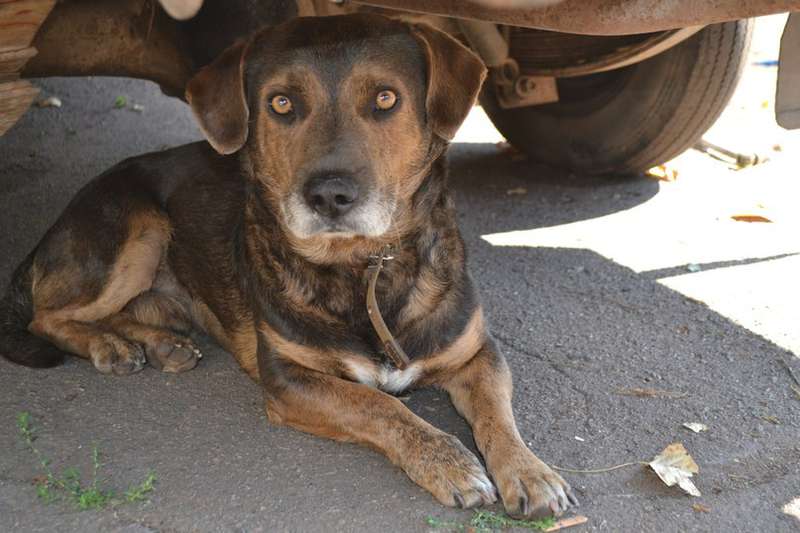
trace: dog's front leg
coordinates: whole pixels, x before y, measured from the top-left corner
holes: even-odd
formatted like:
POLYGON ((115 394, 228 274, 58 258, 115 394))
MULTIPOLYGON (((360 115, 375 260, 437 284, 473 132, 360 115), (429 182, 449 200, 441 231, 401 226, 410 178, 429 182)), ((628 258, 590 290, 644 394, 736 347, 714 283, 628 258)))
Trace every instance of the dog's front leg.
POLYGON ((493 341, 488 341, 474 357, 442 384, 449 394, 457 410, 465 417, 472 427, 477 446, 483 455, 490 475, 495 483, 508 513, 514 516, 538 517, 554 514, 559 514, 577 502, 568 484, 556 473, 530 451, 523 441, 518 431, 513 417, 511 401, 512 391, 511 376, 504 357, 496 352, 493 341))
POLYGON ((323 437, 364 444, 383 453, 395 464, 402 468, 413 481, 429 491, 444 505, 470 507, 496 501, 495 490, 479 460, 455 437, 437 429, 413 413, 398 399, 374 388, 309 369, 273 356, 267 363, 260 365, 265 391, 266 412, 270 421, 323 437))

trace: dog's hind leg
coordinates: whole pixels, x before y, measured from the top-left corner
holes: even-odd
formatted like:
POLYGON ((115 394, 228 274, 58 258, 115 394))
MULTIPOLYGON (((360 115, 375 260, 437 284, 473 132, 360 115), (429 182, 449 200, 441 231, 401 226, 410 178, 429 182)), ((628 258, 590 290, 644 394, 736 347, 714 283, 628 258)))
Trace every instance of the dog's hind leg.
POLYGON ((27 329, 32 333, 48 340, 60 348, 91 361, 96 368, 103 373, 126 374, 140 370, 145 362, 145 351, 139 344, 121 336, 103 323, 105 319, 118 313, 133 299, 150 289, 170 239, 170 225, 165 215, 153 209, 142 209, 128 212, 117 222, 118 227, 106 227, 107 231, 118 238, 92 240, 79 223, 67 219, 56 225, 40 245, 32 266, 32 278, 33 318, 27 329))

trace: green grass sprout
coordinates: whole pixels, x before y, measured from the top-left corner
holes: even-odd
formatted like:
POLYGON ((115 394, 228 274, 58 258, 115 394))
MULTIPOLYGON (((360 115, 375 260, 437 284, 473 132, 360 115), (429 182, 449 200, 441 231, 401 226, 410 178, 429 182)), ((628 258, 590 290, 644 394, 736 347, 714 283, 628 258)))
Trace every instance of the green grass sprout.
POLYGON ((102 487, 100 483, 101 455, 97 445, 92 446, 92 473, 90 483, 84 484, 78 469, 74 467, 65 468, 59 476, 51 466, 51 462, 39 449, 35 443, 37 437, 33 428, 29 412, 22 412, 17 415, 17 426, 22 439, 37 461, 41 469, 42 473, 34 478, 37 496, 45 503, 52 503, 58 500, 66 502, 79 510, 97 510, 126 503, 132 503, 146 500, 148 494, 154 490, 154 484, 157 478, 154 472, 150 471, 142 483, 129 487, 120 498, 113 490, 102 487))

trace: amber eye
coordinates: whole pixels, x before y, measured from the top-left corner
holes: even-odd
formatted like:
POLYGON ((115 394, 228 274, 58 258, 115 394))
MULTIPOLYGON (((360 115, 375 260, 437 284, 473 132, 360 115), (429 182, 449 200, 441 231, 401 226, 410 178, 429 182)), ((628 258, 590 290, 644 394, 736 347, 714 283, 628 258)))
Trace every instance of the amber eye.
POLYGON ((273 111, 281 115, 285 115, 289 113, 293 110, 293 106, 291 100, 287 96, 283 95, 276 95, 271 99, 270 104, 273 111))
POLYGON ((397 95, 393 91, 389 90, 381 90, 377 95, 376 99, 376 103, 377 109, 382 110, 387 110, 391 109, 396 105, 397 99, 397 95))

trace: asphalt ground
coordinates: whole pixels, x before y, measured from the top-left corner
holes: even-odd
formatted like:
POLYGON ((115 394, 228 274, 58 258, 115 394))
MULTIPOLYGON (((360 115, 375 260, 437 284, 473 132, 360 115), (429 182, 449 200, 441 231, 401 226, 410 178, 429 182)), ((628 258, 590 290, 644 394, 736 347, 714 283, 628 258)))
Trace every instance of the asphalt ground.
MULTIPOLYGON (((589 522, 574 531, 798 531, 800 522, 780 509, 800 494, 800 402, 787 366, 800 376, 799 220, 797 212, 798 134, 781 132, 770 121, 772 68, 752 66, 729 109, 708 137, 732 148, 770 153, 770 162, 738 172, 693 151, 669 164, 679 175, 672 183, 641 177, 590 178, 549 169, 495 144, 500 138, 477 109, 451 149, 451 175, 472 270, 493 330, 516 376, 514 406, 522 436, 545 462, 563 467, 594 469, 650 459, 672 442, 682 442, 701 468, 694 481, 703 496, 694 498, 664 484, 646 467, 636 465, 598 474, 564 474, 575 488, 589 522), (731 216, 757 213, 772 223, 736 222, 731 216), (710 429, 697 435, 681 425, 699 421, 710 429), (654 397, 627 396, 634 388, 661 391, 654 397)), ((352 445, 323 440, 266 423, 260 390, 239 370, 233 358, 206 340, 200 343, 206 356, 195 370, 176 376, 149 369, 125 378, 103 377, 86 363, 72 358, 62 367, 39 372, 0 361, 0 531, 426 531, 428 518, 467 524, 473 513, 443 508, 377 453, 352 445), (36 445, 57 470, 74 465, 87 477, 91 472, 91 448, 100 448, 102 485, 121 492, 153 471, 158 479, 148 501, 114 506, 101 511, 78 511, 63 503, 45 504, 37 498, 34 482, 41 470, 16 429, 16 416, 29 411, 38 435, 36 445)), ((123 158, 201 138, 184 103, 162 96, 154 85, 129 79, 42 79, 43 94, 61 98, 61 108, 33 108, 0 142, 0 281, 3 285, 82 183, 123 158), (128 99, 123 109, 113 107, 121 94, 128 99)), ((414 411, 473 447, 468 428, 440 392, 416 391, 408 402, 414 411)), ((770 19, 760 24, 753 59, 773 57, 779 21, 770 19)))

